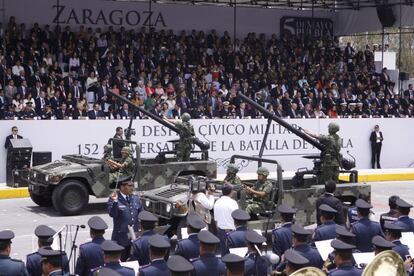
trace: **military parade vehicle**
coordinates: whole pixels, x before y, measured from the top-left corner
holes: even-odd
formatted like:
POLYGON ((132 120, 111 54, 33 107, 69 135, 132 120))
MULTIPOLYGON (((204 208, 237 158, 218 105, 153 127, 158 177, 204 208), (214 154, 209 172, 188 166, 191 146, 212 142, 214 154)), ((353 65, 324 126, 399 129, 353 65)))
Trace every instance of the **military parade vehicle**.
MULTIPOLYGON (((53 206, 61 215, 72 215, 79 214, 88 203, 90 195, 100 198, 107 197, 116 189, 116 183, 109 183, 110 168, 104 160, 81 155, 64 155, 61 160, 33 167, 29 172, 28 185, 31 199, 40 206, 53 206)), ((192 157, 190 161, 178 162, 175 156, 175 150, 161 152, 154 158, 141 158, 139 147, 130 138, 134 131, 131 127, 133 118, 125 130, 127 139, 121 141, 135 148, 133 181, 137 190, 142 191, 161 187, 175 182, 176 178, 185 175, 195 175, 216 178, 217 164, 213 161, 208 160, 208 153, 209 145, 195 138, 192 143, 200 149, 191 151, 198 157, 192 157)), ((159 117, 135 105, 127 99, 114 93, 108 92, 122 102, 129 104, 132 109, 142 113, 177 133, 178 129, 173 125, 164 121, 159 117)))
MULTIPOLYGON (((324 147, 316 140, 308 136, 298 129, 292 126, 282 119, 270 113, 263 107, 244 95, 238 94, 242 101, 247 102, 251 107, 260 111, 268 120, 267 128, 264 135, 261 148, 258 157, 235 155, 231 157, 230 163, 235 163, 236 159, 246 160, 256 162, 259 168, 264 163, 270 164, 274 169, 276 177, 271 179, 273 186, 271 197, 273 199, 269 202, 265 212, 258 215, 258 220, 249 221, 249 227, 252 229, 259 229, 263 231, 267 229, 273 229, 274 224, 279 220, 275 211, 278 205, 284 203, 297 209, 296 221, 305 225, 310 225, 316 222, 316 200, 324 191, 324 183, 320 183, 319 177, 321 169, 320 164, 320 155, 303 156, 314 160, 314 168, 310 169, 304 168, 298 169, 294 176, 287 179, 283 179, 282 172, 282 166, 275 160, 271 160, 262 158, 271 123, 276 122, 303 139, 321 151, 324 147)), ((191 180, 187 184, 185 181, 146 191, 141 193, 141 200, 145 209, 157 215, 165 221, 172 221, 177 220, 186 216, 187 212, 186 204, 190 195, 191 180)), ((336 195, 345 205, 352 206, 359 197, 364 196, 370 199, 371 187, 367 184, 357 183, 358 174, 356 170, 352 170, 355 166, 355 160, 350 160, 342 157, 341 163, 342 173, 346 173, 350 175, 350 181, 346 183, 341 183, 337 185, 336 195)), ((220 187, 224 182, 208 179, 198 178, 198 181, 205 181, 211 184, 215 184, 217 189, 216 197, 220 197, 220 187)), ((242 179, 244 184, 253 186, 257 179, 252 178, 250 179, 242 179)), ((242 208, 246 205, 245 199, 238 197, 239 206, 242 208)))

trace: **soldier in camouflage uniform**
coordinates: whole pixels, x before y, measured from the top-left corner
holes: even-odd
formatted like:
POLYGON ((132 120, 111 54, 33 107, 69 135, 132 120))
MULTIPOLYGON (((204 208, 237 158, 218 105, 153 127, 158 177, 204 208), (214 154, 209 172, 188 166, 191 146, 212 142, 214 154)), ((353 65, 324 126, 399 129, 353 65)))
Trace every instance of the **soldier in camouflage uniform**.
POLYGON ((110 173, 109 177, 109 181, 110 183, 118 181, 125 178, 131 177, 133 174, 134 167, 134 163, 131 157, 131 149, 128 147, 123 147, 121 151, 122 157, 119 163, 111 160, 108 160, 110 163, 111 168, 115 169, 116 171, 112 173, 110 173))
POLYGON ((105 161, 110 160, 108 159, 113 159, 112 152, 112 145, 110 144, 106 144, 104 147, 104 154, 102 159, 105 161))
POLYGON ((271 199, 271 193, 273 186, 271 181, 267 179, 269 172, 268 168, 263 167, 259 167, 257 171, 258 179, 253 188, 246 186, 245 189, 246 192, 251 198, 247 200, 247 204, 246 211, 253 219, 258 214, 265 211, 267 206, 271 199))
POLYGON ((319 183, 323 184, 327 182, 325 181, 332 180, 338 183, 339 172, 339 168, 342 157, 340 153, 341 145, 341 138, 336 134, 339 130, 339 125, 335 123, 330 123, 328 126, 329 135, 320 135, 311 133, 305 129, 305 133, 314 138, 318 139, 320 143, 324 145, 324 148, 321 153, 321 174, 319 179, 319 183))
POLYGON ((178 161, 189 161, 193 144, 193 138, 195 134, 193 127, 190 123, 191 116, 187 113, 183 113, 181 117, 182 121, 183 122, 173 122, 174 125, 178 128, 180 137, 179 142, 176 147, 177 153, 177 157, 178 161))
POLYGON ((235 186, 239 186, 242 185, 241 180, 237 175, 238 171, 239 171, 238 167, 234 164, 230 163, 227 167, 226 176, 223 181, 231 184, 235 186))

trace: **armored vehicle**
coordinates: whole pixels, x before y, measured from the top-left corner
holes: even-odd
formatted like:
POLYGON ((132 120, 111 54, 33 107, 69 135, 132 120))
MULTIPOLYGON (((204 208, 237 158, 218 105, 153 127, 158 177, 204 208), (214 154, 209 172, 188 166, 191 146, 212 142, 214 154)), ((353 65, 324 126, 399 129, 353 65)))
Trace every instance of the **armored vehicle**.
MULTIPOLYGON (((305 158, 314 159, 314 168, 310 169, 304 168, 299 168, 292 179, 283 179, 281 166, 276 160, 262 159, 270 127, 273 122, 276 122, 317 148, 317 149, 322 150, 324 146, 316 140, 311 138, 300 130, 292 126, 282 119, 267 111, 265 108, 239 92, 238 96, 242 101, 246 102, 253 108, 259 111, 268 119, 267 126, 263 139, 261 148, 257 157, 241 156, 236 155, 232 157, 230 163, 234 163, 236 159, 243 159, 257 162, 259 168, 264 163, 276 165, 276 178, 272 179, 273 183, 272 199, 268 204, 266 213, 258 214, 259 220, 249 222, 251 228, 265 230, 270 226, 277 221, 278 217, 275 211, 278 204, 284 203, 294 207, 298 210, 295 221, 308 225, 315 223, 316 219, 316 200, 324 191, 324 183, 320 183, 320 175, 321 171, 319 155, 304 156, 305 158)), ((144 208, 164 219, 173 221, 186 216, 187 212, 186 204, 189 196, 189 186, 179 183, 144 192, 141 196, 144 208)), ((362 194, 370 198, 371 186, 366 184, 357 183, 358 175, 357 170, 352 170, 355 166, 355 160, 350 160, 343 158, 341 161, 341 172, 350 174, 350 180, 348 183, 338 184, 336 193, 338 198, 347 205, 352 206, 362 194)), ((238 201, 241 208, 245 206, 244 198, 239 198, 238 201)), ((255 183, 257 179, 248 179, 243 182, 249 184, 255 183)), ((211 181, 219 187, 222 183, 218 181, 211 181)), ((217 197, 221 194, 217 192, 217 197)))
MULTIPOLYGON (((88 203, 89 195, 100 198, 109 196, 116 188, 117 183, 120 179, 114 183, 109 183, 110 166, 103 160, 80 155, 63 155, 62 160, 34 167, 29 171, 28 186, 31 199, 40 206, 53 206, 61 215, 74 215, 80 213, 88 203)), ((208 160, 208 153, 209 145, 195 138, 193 142, 200 150, 192 150, 193 155, 189 161, 181 162, 177 161, 175 150, 161 152, 154 158, 141 158, 139 147, 130 138, 133 133, 131 117, 129 127, 125 129, 127 139, 122 141, 135 149, 134 166, 134 172, 131 176, 135 185, 135 189, 140 191, 158 188, 168 184, 174 183, 177 177, 185 175, 197 175, 212 178, 216 177, 217 166, 215 162, 208 160)), ((179 131, 172 125, 167 123, 157 116, 135 105, 124 97, 109 92, 121 101, 129 104, 132 109, 137 110, 177 133, 179 131)))

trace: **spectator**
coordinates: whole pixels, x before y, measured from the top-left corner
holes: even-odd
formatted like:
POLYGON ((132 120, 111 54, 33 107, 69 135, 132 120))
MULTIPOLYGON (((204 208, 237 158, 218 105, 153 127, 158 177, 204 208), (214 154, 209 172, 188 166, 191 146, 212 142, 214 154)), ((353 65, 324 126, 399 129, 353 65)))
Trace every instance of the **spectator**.
POLYGON ((381 131, 379 131, 379 125, 375 125, 374 129, 375 130, 371 132, 370 139, 372 155, 371 156, 371 164, 373 169, 375 169, 375 163, 377 167, 377 168, 381 170, 380 159, 381 149, 382 147, 383 135, 381 131))

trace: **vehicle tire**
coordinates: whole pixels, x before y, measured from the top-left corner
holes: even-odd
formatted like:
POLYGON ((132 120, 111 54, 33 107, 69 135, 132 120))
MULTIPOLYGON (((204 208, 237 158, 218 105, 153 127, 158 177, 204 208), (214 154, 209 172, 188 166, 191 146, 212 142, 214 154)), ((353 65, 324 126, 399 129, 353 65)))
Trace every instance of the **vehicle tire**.
POLYGON ((35 203, 41 207, 48 207, 52 206, 52 198, 50 197, 46 197, 32 193, 31 191, 30 193, 30 197, 34 203, 35 203))
POLYGON ((53 206, 60 214, 65 215, 76 215, 82 212, 82 211, 88 203, 89 197, 88 191, 84 185, 78 180, 65 180, 56 187, 53 192, 52 198, 53 206))

